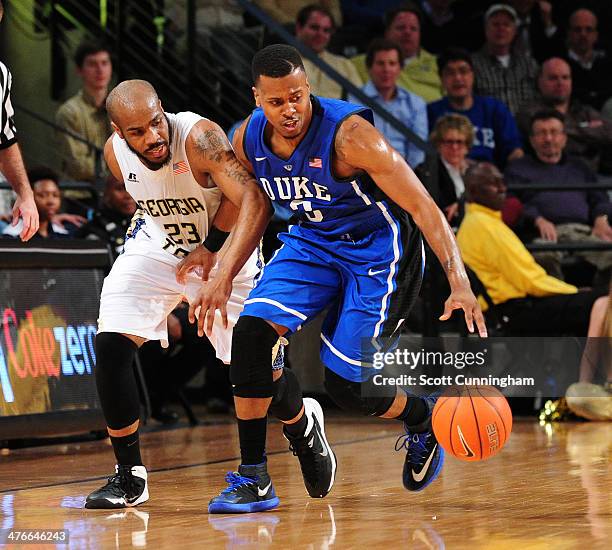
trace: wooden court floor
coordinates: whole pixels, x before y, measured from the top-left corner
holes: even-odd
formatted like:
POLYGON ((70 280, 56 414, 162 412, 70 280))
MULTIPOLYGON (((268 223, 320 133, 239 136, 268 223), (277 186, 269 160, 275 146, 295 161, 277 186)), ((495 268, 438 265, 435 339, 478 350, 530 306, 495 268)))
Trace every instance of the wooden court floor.
MULTIPOLYGON (((148 433, 143 436, 143 459, 148 468, 151 500, 138 508, 125 511, 90 511, 82 508, 86 493, 98 487, 112 468, 113 459, 110 445, 104 441, 16 450, 0 455, 0 507, 1 529, 69 529, 71 548, 242 549, 418 548, 423 549, 485 548, 490 549, 595 549, 612 547, 612 423, 570 423, 541 427, 534 421, 516 421, 511 439, 500 455, 483 463, 465 463, 448 458, 440 478, 422 493, 408 493, 401 485, 402 454, 393 450, 398 428, 397 423, 366 419, 336 417, 329 419, 327 431, 338 458, 338 477, 331 495, 321 500, 310 499, 304 490, 297 460, 290 454, 276 422, 268 425, 269 469, 282 505, 271 512, 248 515, 207 515, 207 501, 223 487, 224 472, 236 468, 238 452, 236 433, 233 423, 148 433)), ((22 546, 31 550, 44 546, 22 546)))

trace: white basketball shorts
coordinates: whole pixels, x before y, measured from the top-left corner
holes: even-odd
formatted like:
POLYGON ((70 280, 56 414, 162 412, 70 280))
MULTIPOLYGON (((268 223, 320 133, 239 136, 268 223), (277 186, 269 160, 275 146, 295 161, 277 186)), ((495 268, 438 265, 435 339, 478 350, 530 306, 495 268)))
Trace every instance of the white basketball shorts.
MULTIPOLYGON (((104 281, 101 297, 97 332, 115 332, 137 336, 151 340, 160 340, 162 347, 168 347, 167 317, 182 300, 192 302, 203 282, 195 273, 189 273, 185 286, 176 281, 176 266, 180 260, 162 249, 157 239, 143 226, 134 237, 127 240, 123 253, 118 257, 104 281)), ((216 351, 217 357, 226 363, 230 362, 232 331, 243 308, 244 302, 254 285, 254 278, 258 271, 256 250, 233 282, 232 293, 227 305, 228 328, 224 330, 220 313, 216 313, 210 340, 216 351)), ((216 266, 209 276, 214 277, 216 266)))

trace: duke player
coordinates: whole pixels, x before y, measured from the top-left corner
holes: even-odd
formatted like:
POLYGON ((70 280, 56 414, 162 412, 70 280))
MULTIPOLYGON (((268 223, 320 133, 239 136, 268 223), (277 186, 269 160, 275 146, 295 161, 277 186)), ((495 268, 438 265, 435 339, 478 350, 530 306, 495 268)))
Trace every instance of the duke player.
POLYGON ((292 211, 298 223, 280 236, 283 246, 266 265, 233 331, 230 377, 233 383, 241 449, 241 463, 237 472, 227 474, 228 487, 208 504, 210 513, 259 511, 274 508, 278 503, 265 461, 266 414, 269 410, 284 422, 284 433, 299 459, 307 490, 312 497, 324 497, 333 485, 337 461, 325 437, 322 411, 316 402, 302 398, 298 381, 290 370, 270 371, 271 352, 279 337, 293 332, 324 309, 330 308, 321 334, 326 390, 341 407, 368 415, 401 420, 405 426, 408 445, 403 475, 404 487, 415 492, 424 488, 437 476, 444 458, 431 429, 431 412, 436 398, 418 398, 398 388, 393 394, 375 398, 367 362, 370 351, 362 342, 396 334, 419 289, 424 263, 420 229, 445 269, 452 290, 441 319, 448 319, 454 309, 463 309, 470 332, 475 320, 480 334, 486 336, 484 319, 470 287, 454 237, 444 217, 407 164, 372 125, 372 111, 341 101, 311 96, 302 60, 294 47, 273 44, 257 53, 251 65, 257 108, 233 136, 236 155, 255 177, 270 199, 292 211))
POLYGON ((222 315, 215 317, 209 337, 219 358, 227 362, 230 356, 231 332, 259 270, 256 248, 269 217, 270 205, 254 180, 237 160, 225 135, 215 123, 189 112, 174 114, 164 112, 154 89, 147 81, 133 80, 120 83, 108 96, 107 107, 114 132, 105 145, 105 157, 112 174, 121 181, 140 207, 127 234, 124 252, 115 262, 102 290, 96 350, 97 357, 96 374, 97 388, 117 461, 116 471, 105 486, 87 496, 86 508, 119 508, 138 505, 148 499, 147 474, 140 455, 138 431, 139 419, 139 397, 132 365, 137 348, 147 340, 159 340, 167 347, 167 316, 184 297, 194 310, 203 302, 219 306, 222 315), (181 257, 203 267, 202 279, 190 272, 189 266, 181 257), (206 298, 209 291, 220 297, 219 303, 206 298), (232 240, 222 245, 231 228, 232 240), (219 263, 215 263, 219 249, 219 263))

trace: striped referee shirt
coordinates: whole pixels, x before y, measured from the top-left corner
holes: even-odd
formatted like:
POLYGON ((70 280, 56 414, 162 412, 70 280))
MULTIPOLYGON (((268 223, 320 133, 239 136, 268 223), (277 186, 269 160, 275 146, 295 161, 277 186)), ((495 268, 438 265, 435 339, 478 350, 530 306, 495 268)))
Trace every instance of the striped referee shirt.
POLYGON ((7 67, 0 60, 0 94, 1 98, 0 121, 0 150, 8 147, 17 142, 17 134, 14 122, 14 111, 11 102, 10 95, 12 80, 11 74, 7 67))
POLYGON ((474 93, 478 95, 492 96, 506 103, 513 115, 517 112, 522 103, 533 100, 537 96, 536 83, 538 68, 537 62, 528 54, 520 54, 510 53, 509 67, 505 68, 498 59, 487 51, 486 47, 472 56, 475 75, 475 86, 474 93))

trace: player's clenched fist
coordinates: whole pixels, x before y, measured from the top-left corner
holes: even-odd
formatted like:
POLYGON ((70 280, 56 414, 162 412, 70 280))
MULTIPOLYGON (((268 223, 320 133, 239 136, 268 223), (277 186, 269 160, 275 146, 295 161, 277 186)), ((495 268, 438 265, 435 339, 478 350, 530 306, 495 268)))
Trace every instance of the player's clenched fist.
POLYGON ((176 271, 176 280, 181 284, 185 284, 186 280, 187 274, 193 271, 200 275, 203 281, 207 281, 211 270, 216 263, 217 253, 211 252, 205 246, 201 245, 192 251, 182 260, 177 264, 176 271))

